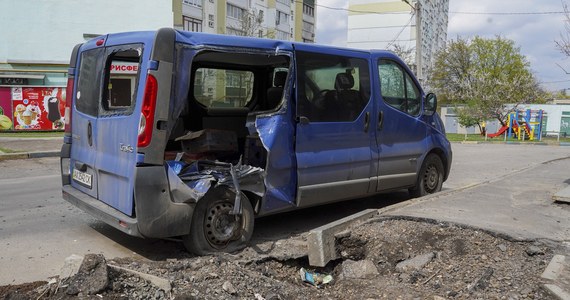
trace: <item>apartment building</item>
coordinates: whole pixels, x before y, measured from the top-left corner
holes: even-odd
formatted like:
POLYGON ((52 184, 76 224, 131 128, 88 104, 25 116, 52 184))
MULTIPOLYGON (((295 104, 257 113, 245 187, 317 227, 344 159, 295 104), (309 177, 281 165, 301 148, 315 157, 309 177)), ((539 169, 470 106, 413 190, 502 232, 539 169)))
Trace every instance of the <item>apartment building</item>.
POLYGON ((271 38, 281 40, 307 42, 312 43, 315 39, 315 25, 316 17, 315 0, 180 0, 173 4, 174 16, 174 28, 190 31, 271 38))
POLYGON ((348 25, 348 32, 347 43, 349 47, 365 49, 383 49, 394 50, 396 46, 402 51, 412 55, 406 60, 421 81, 425 81, 438 51, 444 47, 447 39, 447 32, 449 8, 449 0, 349 0, 348 25))

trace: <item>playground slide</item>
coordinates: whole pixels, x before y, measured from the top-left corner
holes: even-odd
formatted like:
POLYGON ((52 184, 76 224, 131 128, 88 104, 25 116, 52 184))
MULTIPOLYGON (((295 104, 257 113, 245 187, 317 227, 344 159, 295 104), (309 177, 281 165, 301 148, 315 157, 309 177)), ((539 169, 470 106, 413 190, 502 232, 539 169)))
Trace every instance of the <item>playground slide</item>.
POLYGON ((509 127, 506 125, 502 127, 495 133, 490 134, 486 135, 491 138, 492 138, 502 135, 509 127))

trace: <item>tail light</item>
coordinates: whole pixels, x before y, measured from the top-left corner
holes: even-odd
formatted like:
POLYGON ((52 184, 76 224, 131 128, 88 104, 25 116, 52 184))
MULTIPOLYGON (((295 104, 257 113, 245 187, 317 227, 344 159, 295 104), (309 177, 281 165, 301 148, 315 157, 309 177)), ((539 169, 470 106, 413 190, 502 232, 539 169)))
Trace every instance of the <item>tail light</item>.
POLYGON ((145 147, 149 145, 152 138, 153 127, 158 85, 155 77, 149 74, 147 77, 143 101, 141 114, 141 118, 139 123, 138 138, 138 147, 145 147))
POLYGON ((74 76, 70 75, 68 78, 66 90, 65 112, 64 114, 65 126, 65 132, 66 134, 71 133, 71 119, 72 117, 71 110, 74 92, 74 76))

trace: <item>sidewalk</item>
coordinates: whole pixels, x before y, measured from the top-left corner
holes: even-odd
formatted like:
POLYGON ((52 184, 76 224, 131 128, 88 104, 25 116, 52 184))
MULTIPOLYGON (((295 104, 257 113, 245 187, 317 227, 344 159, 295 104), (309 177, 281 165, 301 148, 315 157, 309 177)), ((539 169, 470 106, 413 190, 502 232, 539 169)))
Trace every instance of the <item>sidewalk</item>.
POLYGON ((63 141, 62 137, 31 138, 7 137, 0 137, 0 160, 33 158, 48 157, 59 157, 63 141), (2 152, 6 150, 9 151, 2 152))
POLYGON ((505 176, 463 188, 456 189, 411 201, 403 205, 397 205, 390 209, 384 210, 382 214, 386 216, 436 220, 440 222, 447 222, 484 230, 512 240, 529 241, 543 240, 548 242, 553 241, 562 246, 555 250, 556 258, 542 276, 546 281, 544 287, 559 299, 570 299, 570 221, 570 204, 553 201, 553 196, 568 187, 570 183, 570 158, 565 158, 539 164, 520 170, 511 172, 505 176))

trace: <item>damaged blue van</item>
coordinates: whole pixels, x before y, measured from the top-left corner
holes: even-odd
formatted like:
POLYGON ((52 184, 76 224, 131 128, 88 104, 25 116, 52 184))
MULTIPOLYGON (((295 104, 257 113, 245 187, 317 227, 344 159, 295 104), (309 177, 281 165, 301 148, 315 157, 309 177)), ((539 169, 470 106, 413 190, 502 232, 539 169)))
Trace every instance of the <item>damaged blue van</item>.
POLYGON ((393 190, 407 189, 415 197, 438 192, 449 174, 453 154, 437 111, 436 95, 425 94, 411 71, 394 53, 387 51, 365 51, 273 40, 178 31, 166 27, 155 32, 131 32, 105 35, 76 46, 71 56, 67 91, 65 136, 61 154, 62 189, 64 199, 110 225, 130 235, 148 238, 181 237, 187 249, 197 254, 236 250, 245 246, 252 235, 255 217, 362 197, 393 190))

